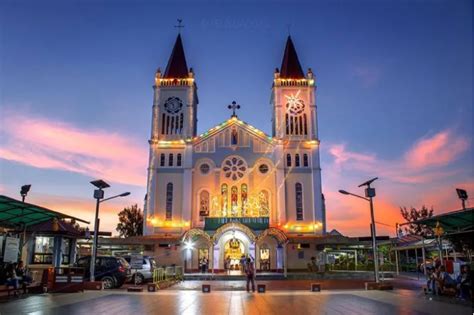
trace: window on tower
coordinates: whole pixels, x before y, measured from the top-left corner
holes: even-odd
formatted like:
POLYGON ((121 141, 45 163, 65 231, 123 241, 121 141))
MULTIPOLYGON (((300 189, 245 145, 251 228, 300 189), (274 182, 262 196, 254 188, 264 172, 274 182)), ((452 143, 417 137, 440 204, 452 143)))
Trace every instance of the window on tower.
POLYGON ((291 156, 292 155, 288 154, 287 153, 286 160, 287 167, 291 167, 292 163, 291 160, 291 156))
POLYGON ((173 162, 174 157, 172 153, 169 154, 168 166, 173 166, 174 160, 173 162))
POLYGON ((177 155, 177 165, 179 168, 182 164, 182 155, 183 154, 179 153, 177 155))
POLYGON ((160 155, 160 166, 163 167, 165 166, 165 154, 163 153, 161 154, 160 155))
POLYGON ((172 220, 172 212, 173 194, 173 185, 172 183, 168 183, 166 189, 166 220, 172 220))
POLYGON ((285 96, 287 100, 286 108, 285 121, 286 128, 285 129, 287 135, 294 135, 296 136, 307 135, 307 117, 305 112, 305 105, 304 100, 299 97, 300 92, 299 90, 296 94, 286 95, 285 96))
POLYGON ((295 167, 300 167, 300 158, 299 154, 296 154, 295 157, 295 167))
POLYGON ((303 157, 303 165, 304 167, 308 167, 309 166, 308 155, 309 154, 304 154, 303 157))
POLYGON ((295 185, 296 213, 296 220, 303 220, 303 192, 301 183, 296 183, 295 185))

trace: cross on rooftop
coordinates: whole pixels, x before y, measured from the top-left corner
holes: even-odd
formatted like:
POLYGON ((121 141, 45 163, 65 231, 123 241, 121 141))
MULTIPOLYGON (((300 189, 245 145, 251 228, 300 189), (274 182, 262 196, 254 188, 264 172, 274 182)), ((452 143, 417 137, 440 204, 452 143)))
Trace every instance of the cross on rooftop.
POLYGON ((236 109, 240 109, 241 106, 234 101, 229 105, 228 104, 228 109, 232 109, 233 113, 232 113, 231 117, 237 117, 236 113, 236 109))
POLYGON ((178 23, 178 25, 176 25, 173 27, 178 28, 178 33, 182 32, 181 31, 181 28, 184 28, 184 25, 182 25, 182 21, 184 20, 181 19, 177 19, 178 23))

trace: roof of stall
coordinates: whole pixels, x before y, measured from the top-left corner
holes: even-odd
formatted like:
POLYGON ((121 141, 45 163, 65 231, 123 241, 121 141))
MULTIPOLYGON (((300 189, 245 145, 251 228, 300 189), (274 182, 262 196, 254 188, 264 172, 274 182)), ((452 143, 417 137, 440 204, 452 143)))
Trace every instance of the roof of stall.
POLYGON ((2 195, 0 195, 0 227, 22 228, 27 227, 40 223, 51 220, 54 218, 61 219, 71 219, 88 224, 89 222, 66 214, 33 204, 28 203, 2 195))
POLYGON ((430 217, 430 218, 419 220, 412 223, 417 224, 422 224, 434 228, 439 224, 443 229, 444 233, 448 234, 464 232, 472 232, 474 229, 474 208, 466 208, 468 209, 459 210, 446 213, 430 217))

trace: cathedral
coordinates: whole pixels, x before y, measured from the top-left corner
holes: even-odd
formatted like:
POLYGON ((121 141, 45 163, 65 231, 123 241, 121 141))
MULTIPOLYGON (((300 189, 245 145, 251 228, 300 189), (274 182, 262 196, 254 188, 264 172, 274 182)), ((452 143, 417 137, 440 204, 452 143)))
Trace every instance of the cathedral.
POLYGON ((228 105, 231 113, 230 117, 201 134, 197 133, 199 106, 197 83, 199 77, 187 63, 181 35, 178 35, 164 72, 158 69, 154 79, 154 91, 145 213, 144 237, 158 240, 153 252, 159 264, 183 265, 188 272, 198 269, 204 258, 208 263, 208 269, 217 272, 227 269, 237 269, 242 256, 251 257, 259 271, 285 272, 289 269, 304 269, 312 257, 320 257, 315 240, 325 234, 325 206, 322 192, 316 97, 316 78, 311 69, 303 72, 292 38, 288 36, 280 68, 273 73, 270 101, 272 129, 271 135, 247 123, 236 113, 240 106, 235 101, 228 105))

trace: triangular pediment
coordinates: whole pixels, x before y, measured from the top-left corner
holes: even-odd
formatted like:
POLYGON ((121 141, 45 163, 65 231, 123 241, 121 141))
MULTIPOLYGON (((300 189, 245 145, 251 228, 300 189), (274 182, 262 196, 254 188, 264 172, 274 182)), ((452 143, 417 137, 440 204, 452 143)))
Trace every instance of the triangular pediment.
POLYGON ((257 128, 241 120, 236 117, 233 117, 211 128, 193 139, 193 144, 198 144, 211 138, 212 137, 216 137, 230 129, 230 130, 235 129, 238 131, 242 131, 249 134, 251 138, 256 138, 269 144, 273 144, 273 138, 264 132, 257 128))

